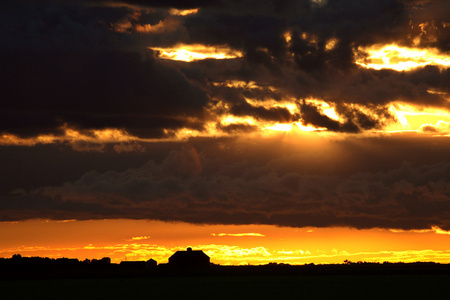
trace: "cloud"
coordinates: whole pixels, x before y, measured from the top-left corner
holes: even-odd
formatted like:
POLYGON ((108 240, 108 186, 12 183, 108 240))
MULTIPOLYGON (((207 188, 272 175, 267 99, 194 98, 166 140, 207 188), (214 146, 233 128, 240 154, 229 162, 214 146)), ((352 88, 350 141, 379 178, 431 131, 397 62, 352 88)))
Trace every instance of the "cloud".
POLYGON ((217 234, 215 233, 210 234, 213 236, 224 237, 222 236, 240 237, 248 237, 246 236, 255 237, 262 237, 266 236, 264 234, 256 233, 219 233, 217 234))
MULTIPOLYGON (((428 9, 424 6, 414 5, 405 1, 366 1, 363 6, 360 1, 326 1, 322 6, 314 5, 309 1, 294 1, 287 4, 278 4, 273 1, 264 1, 255 9, 250 1, 241 2, 225 1, 224 6, 204 9, 186 19, 186 27, 193 41, 197 43, 217 44, 226 43, 244 52, 247 65, 243 66, 240 73, 233 73, 236 79, 251 80, 267 83, 282 90, 282 96, 290 95, 299 98, 320 98, 330 103, 351 103, 364 105, 369 110, 379 105, 386 105, 395 101, 402 101, 419 105, 427 105, 448 108, 448 100, 441 95, 430 93, 428 89, 434 86, 440 90, 447 90, 446 80, 448 71, 441 71, 437 68, 425 68, 409 73, 386 70, 366 70, 357 67, 354 59, 365 54, 357 51, 360 46, 388 43, 406 43, 405 38, 408 34, 410 17, 428 9)), ((366 118, 360 129, 377 128, 381 123, 366 118)), ((434 18, 433 14, 428 14, 429 20, 434 18)), ((336 126, 323 126, 337 129, 336 126)))
POLYGON ((4 80, 5 86, 1 92, 1 98, 12 100, 3 106, 2 123, 2 131, 25 136, 48 132, 57 133, 64 124, 74 128, 87 129, 120 128, 139 136, 159 137, 164 135, 164 129, 189 128, 202 128, 201 123, 189 121, 188 117, 202 117, 203 108, 208 98, 202 90, 189 82, 181 73, 157 61, 150 56, 143 59, 137 55, 108 52, 90 54, 68 53, 63 54, 59 53, 53 55, 30 53, 24 55, 9 53, 8 58, 9 64, 3 69, 11 75, 4 80))
MULTIPOLYGON (((3 73, 0 97, 10 100, 2 105, 0 131, 25 137, 48 134, 62 137, 64 125, 80 130, 113 128, 122 130, 141 138, 168 138, 183 129, 199 132, 206 131, 205 109, 221 101, 228 110, 215 112, 209 119, 221 119, 222 113, 271 123, 299 121, 300 116, 282 107, 255 106, 246 100, 299 102, 306 98, 319 99, 339 108, 340 121, 328 119, 312 104, 302 106, 303 123, 337 132, 359 132, 381 128, 389 121, 396 121, 386 112, 389 104, 396 101, 448 109, 448 69, 429 66, 407 72, 365 69, 355 63, 356 59, 364 56, 359 47, 396 42, 406 46, 415 44, 406 38, 420 28, 420 47, 434 46, 445 52, 449 27, 438 7, 443 1, 414 2, 397 0, 367 1, 363 5, 357 0, 327 1, 320 4, 307 0, 285 2, 273 1, 222 1, 100 1, 92 2, 80 1, 6 1, 0 14, 2 18, 0 57, 3 73), (226 63, 211 59, 201 62, 181 63, 163 60, 148 48, 172 47, 180 44, 205 45, 211 48, 222 47, 245 54, 242 58, 228 59, 226 63), (219 84, 237 80, 255 82, 258 88, 224 87, 219 84), (179 10, 199 8, 190 14, 172 14, 173 7, 179 10), (365 112, 351 108, 353 104, 361 106, 365 112)), ((259 127, 240 124, 223 125, 218 122, 215 130, 236 134, 256 131, 259 127)))
POLYGON ((330 131, 357 132, 360 130, 354 123, 348 121, 344 124, 342 124, 321 113, 316 106, 310 104, 306 104, 303 100, 303 102, 300 106, 301 111, 302 115, 302 123, 305 125, 312 125, 321 128, 325 128, 330 131))
MULTIPOLYGON (((126 1, 118 0, 99 0, 96 2, 105 3, 112 3, 110 4, 116 3, 120 4, 127 3, 140 6, 147 7, 154 7, 171 8, 186 9, 195 8, 214 5, 216 3, 221 1, 197 0, 190 1, 176 0, 124 0, 126 1)), ((89 2, 90 1, 81 0, 85 2, 89 2)))
POLYGON ((443 121, 439 121, 435 124, 437 125, 431 124, 425 124, 421 126, 419 130, 425 132, 438 134, 448 134, 450 131, 450 123, 448 122, 443 121))
MULTIPOLYGON (((448 217, 450 191, 448 187, 450 165, 446 162, 427 164, 417 162, 413 164, 405 162, 392 168, 388 160, 384 160, 385 166, 378 170, 362 171, 357 154, 353 159, 358 171, 346 171, 341 167, 340 174, 318 168, 321 158, 314 163, 308 156, 318 151, 311 149, 302 155, 287 152, 283 157, 262 160, 263 154, 253 152, 253 159, 245 155, 231 157, 201 154, 199 162, 191 147, 171 152, 159 163, 150 161, 139 167, 121 171, 87 172, 78 179, 56 186, 50 186, 25 193, 4 196, 1 201, 2 221, 35 218, 70 219, 93 219, 116 218, 150 219, 208 224, 270 224, 299 227, 310 226, 324 227, 331 226, 346 226, 360 228, 428 229, 435 225, 445 230, 449 229, 448 217)), ((329 167, 336 168, 340 161, 336 161, 329 167)), ((383 162, 379 156, 371 159, 383 162)), ((366 146, 373 149, 374 145, 366 146)))
POLYGON ((49 133, 60 136, 63 132, 60 128, 66 125, 78 129, 92 129, 119 128, 141 137, 165 137, 168 131, 180 128, 189 128, 202 129, 203 106, 207 103, 208 98, 204 90, 191 82, 180 72, 155 58, 151 51, 146 51, 142 43, 136 38, 127 34, 116 33, 106 26, 133 12, 130 8, 90 7, 82 6, 75 3, 36 2, 27 7, 28 2, 7 1, 6 8, 1 14, 6 16, 7 27, 2 32, 0 53, 3 86, 0 92, 0 97, 7 100, 2 105, 0 132, 27 136, 33 136, 49 133))

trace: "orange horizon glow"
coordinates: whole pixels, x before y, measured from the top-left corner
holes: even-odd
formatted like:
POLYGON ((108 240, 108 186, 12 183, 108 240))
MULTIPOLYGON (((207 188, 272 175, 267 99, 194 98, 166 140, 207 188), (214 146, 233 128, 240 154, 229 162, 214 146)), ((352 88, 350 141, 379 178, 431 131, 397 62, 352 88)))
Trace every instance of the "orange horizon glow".
POLYGON ((146 260, 153 258, 159 263, 165 263, 174 252, 189 247, 202 250, 211 257, 211 262, 223 265, 265 264, 272 262, 294 264, 305 264, 310 263, 321 264, 340 263, 344 261, 399 262, 432 261, 442 263, 450 263, 450 251, 448 247, 450 240, 450 233, 435 227, 425 230, 368 229, 360 230, 340 227, 324 228, 294 228, 269 225, 196 225, 185 223, 167 223, 158 221, 132 220, 118 219, 120 220, 61 221, 37 220, 14 222, 0 222, 0 229, 3 234, 0 257, 10 257, 15 254, 55 258, 64 257, 76 258, 80 260, 110 257, 113 263, 128 260, 146 260))

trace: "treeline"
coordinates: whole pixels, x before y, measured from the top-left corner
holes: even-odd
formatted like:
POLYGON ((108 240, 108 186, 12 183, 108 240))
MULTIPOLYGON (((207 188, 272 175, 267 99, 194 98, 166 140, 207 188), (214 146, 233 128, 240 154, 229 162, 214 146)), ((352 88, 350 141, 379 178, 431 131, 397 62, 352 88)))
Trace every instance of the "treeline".
POLYGON ((35 257, 23 257, 19 254, 15 254, 10 258, 0 258, 0 279, 24 279, 47 278, 72 278, 95 277, 120 277, 143 276, 152 273, 156 265, 151 259, 150 264, 144 261, 140 262, 122 262, 118 264, 111 263, 111 260, 108 256, 101 259, 86 259, 82 261, 75 258, 61 258, 35 257))
POLYGON ((296 276, 333 275, 366 275, 405 274, 441 274, 450 275, 450 265, 431 262, 397 263, 386 262, 382 263, 372 262, 352 262, 347 260, 340 264, 318 264, 292 265, 281 263, 271 263, 263 265, 229 266, 223 266, 212 263, 209 268, 188 268, 180 269, 172 268, 167 264, 161 264, 157 265, 155 261, 151 259, 147 261, 122 262, 118 264, 111 263, 111 259, 107 257, 100 259, 86 259, 82 261, 77 259, 63 258, 22 257, 19 253, 9 258, 0 258, 0 278, 5 279, 35 278, 86 277, 134 277, 157 276, 194 276, 198 275, 237 276, 256 275, 287 276, 292 275, 296 276))
POLYGON ((53 269, 67 269, 81 267, 96 267, 107 266, 111 265, 111 260, 107 257, 100 259, 96 259, 80 261, 78 259, 70 258, 62 258, 34 257, 23 257, 19 254, 15 254, 10 258, 0 258, 0 269, 11 269, 15 270, 30 269, 46 269, 44 268, 53 269))

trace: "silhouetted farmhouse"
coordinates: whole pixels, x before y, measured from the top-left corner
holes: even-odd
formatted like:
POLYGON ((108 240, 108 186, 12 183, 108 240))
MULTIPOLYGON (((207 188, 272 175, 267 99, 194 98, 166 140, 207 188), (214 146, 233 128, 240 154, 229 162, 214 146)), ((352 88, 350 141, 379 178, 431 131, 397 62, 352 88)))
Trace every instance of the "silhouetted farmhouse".
POLYGON ((146 261, 145 264, 146 268, 149 269, 153 269, 157 267, 157 261, 153 259, 150 259, 146 261))
POLYGON ((168 266, 175 268, 206 268, 210 266, 210 257, 201 250, 193 250, 189 247, 186 251, 178 251, 172 255, 169 259, 168 266))

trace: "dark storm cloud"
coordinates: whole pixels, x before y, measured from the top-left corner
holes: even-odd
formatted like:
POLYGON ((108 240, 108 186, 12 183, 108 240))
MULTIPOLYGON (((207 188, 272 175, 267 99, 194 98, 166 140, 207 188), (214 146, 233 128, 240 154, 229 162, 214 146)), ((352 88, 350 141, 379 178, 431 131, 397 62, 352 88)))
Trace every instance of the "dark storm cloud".
POLYGON ((18 134, 24 136, 56 130, 64 124, 82 129, 122 128, 142 136, 161 137, 163 129, 174 129, 182 127, 201 127, 201 125, 190 124, 182 118, 190 116, 202 117, 202 108, 208 99, 202 90, 188 82, 184 76, 176 70, 162 64, 150 56, 144 58, 136 54, 105 52, 80 54, 68 51, 63 53, 3 53, 3 59, 8 61, 2 70, 5 75, 2 81, 4 85, 0 92, 0 97, 6 101, 3 105, 1 124, 2 131, 18 134), (150 134, 144 134, 147 128, 150 134))
POLYGON ((257 126, 245 124, 235 124, 223 125, 219 123, 219 124, 216 125, 217 128, 224 132, 229 133, 234 133, 239 132, 237 133, 248 132, 253 132, 258 130, 257 126))
POLYGON ((313 117, 311 104, 301 113, 308 118, 305 123, 335 131, 359 132, 383 126, 382 121, 375 120, 376 109, 398 100, 412 104, 448 108, 448 102, 442 94, 430 93, 430 88, 448 92, 449 71, 432 67, 406 72, 366 70, 355 64, 358 47, 397 41, 407 45, 415 35, 434 44, 424 43, 445 50, 449 27, 443 13, 438 8, 442 1, 419 2, 394 0, 360 1, 355 0, 312 2, 308 0, 290 1, 120 1, 121 5, 115 1, 2 1, 0 47, 3 87, 0 91, 3 100, 1 114, 0 131, 26 136, 33 136, 43 133, 62 134, 60 127, 65 124, 82 130, 107 127, 122 128, 137 136, 159 138, 184 127, 199 130, 203 129, 202 110, 213 96, 232 107, 228 113, 276 122, 296 121, 298 117, 281 108, 255 107, 243 101, 244 97, 260 100, 281 100, 286 97, 306 98, 313 97, 340 106, 343 121, 338 124, 324 116, 319 118, 320 111, 313 117), (162 61, 149 53, 147 47, 173 46, 180 42, 228 46, 244 53, 244 58, 227 63, 197 62, 182 65, 162 61), (255 81, 259 88, 219 90, 210 83, 228 80, 255 81), (170 8, 199 8, 198 13, 185 16, 170 15, 170 8), (373 112, 374 116, 344 109, 344 104, 358 104, 373 112), (145 32, 145 26, 161 28, 145 32), (264 86, 277 87, 276 93, 264 86), (290 32, 290 41, 286 42, 286 32, 290 32), (326 47, 331 40, 334 47, 326 47))
POLYGON ((13 1, 2 1, 0 38, 1 38, 1 50, 27 51, 41 51, 46 50, 61 51, 71 49, 89 51, 112 49, 132 49, 138 46, 132 36, 120 35, 107 28, 112 24, 116 23, 126 16, 132 13, 132 9, 125 7, 88 7, 78 4, 74 1, 13 1))
POLYGON ((322 4, 312 4, 310 0, 285 2, 273 1, 224 1, 224 6, 201 9, 198 14, 190 16, 186 19, 186 27, 193 41, 210 44, 220 44, 225 42, 235 48, 242 49, 251 56, 259 48, 267 49, 271 56, 279 58, 285 55, 287 50, 295 55, 296 61, 299 67, 309 70, 321 68, 327 64, 337 67, 347 68, 353 65, 353 50, 355 46, 382 42, 395 37, 393 31, 401 24, 407 24, 406 8, 401 1, 356 1, 352 0, 340 1, 326 1, 322 4), (332 38, 338 39, 335 49, 325 52, 326 42, 332 38), (293 31, 292 38, 292 45, 287 47, 284 36, 287 31, 293 31), (302 38, 302 33, 306 33, 310 37, 302 38))
MULTIPOLYGON (((28 193, 16 191, 14 195, 2 197, 2 220, 13 220, 37 217, 60 219, 65 218, 83 219, 90 218, 120 218, 155 219, 169 221, 183 221, 199 223, 247 224, 252 223, 292 226, 348 226, 358 228, 386 228, 421 229, 433 226, 449 229, 450 193, 449 187, 450 175, 450 165, 446 162, 414 166, 409 163, 403 163, 393 168, 380 171, 354 173, 346 176, 306 173, 299 171, 283 171, 275 160, 262 164, 254 164, 250 161, 236 160, 230 163, 218 158, 206 158, 202 155, 200 166, 191 148, 184 148, 180 151, 172 151, 160 164, 150 161, 140 167, 120 172, 112 171, 101 173, 95 171, 87 172, 76 181, 68 182, 58 187, 48 187, 28 193)), ((284 162, 291 165, 298 163, 296 156, 284 157, 284 162)))
MULTIPOLYGON (((349 0, 318 3, 308 1, 259 1, 257 6, 253 1, 223 1, 221 6, 203 8, 196 14, 186 17, 185 25, 192 42, 216 45, 225 43, 244 52, 244 62, 240 70, 227 73, 229 78, 268 84, 278 88, 280 92, 276 100, 290 95, 299 98, 317 98, 338 106, 343 122, 338 123, 321 114, 319 108, 313 108, 310 103, 302 114, 308 118, 305 123, 335 131, 359 132, 366 130, 381 128, 386 120, 396 121, 387 111, 386 106, 395 101, 400 101, 417 105, 448 109, 448 102, 444 94, 434 93, 430 90, 448 91, 449 82, 448 69, 441 70, 437 67, 429 66, 411 71, 404 71, 364 69, 355 63, 356 59, 365 56, 359 47, 389 43, 412 46, 414 37, 426 38, 424 31, 415 36, 413 23, 426 29, 423 22, 442 22, 434 37, 438 41, 433 46, 445 51, 439 44, 445 44, 448 27, 442 13, 437 11, 440 1, 430 1, 425 4, 412 1, 356 1, 349 0), (345 108, 345 103, 362 105, 369 114, 345 108), (290 32, 290 42, 285 42, 285 32, 290 32), (311 110, 317 110, 316 117, 311 117, 311 110), (329 42, 334 42, 333 47, 326 47, 329 42)), ((220 99, 234 104, 243 92, 236 88, 234 94, 228 92, 221 95, 220 99)), ((208 70, 204 70, 204 77, 215 78, 208 70)), ((220 69, 214 68, 214 73, 219 73, 220 69)), ((418 44, 424 47, 432 44, 418 44)), ((448 11, 446 4, 442 9, 448 11)))
POLYGON ((224 0, 211 7, 201 8, 198 14, 190 16, 186 19, 186 27, 191 37, 195 41, 210 44, 226 43, 250 53, 259 47, 266 48, 272 56, 283 56, 288 48, 293 53, 299 66, 312 70, 326 65, 343 68, 347 68, 353 65, 353 51, 355 47, 396 42, 412 45, 414 38, 419 37, 423 38, 423 46, 433 46, 447 52, 449 28, 447 15, 450 8, 446 0, 426 1, 380 0, 359 1, 355 0, 329 0, 315 3, 309 0, 287 1, 242 1, 224 0), (286 47, 283 35, 288 30, 293 31, 291 47, 286 47), (335 49, 326 51, 326 42, 335 37, 338 41, 335 49), (304 32, 308 38, 301 37, 304 32))
POLYGON ((95 1, 87 0, 80 0, 78 1, 87 3, 94 2, 106 4, 124 4, 124 3, 146 7, 157 7, 166 8, 189 9, 202 7, 209 6, 214 6, 222 1, 206 0, 191 0, 187 1, 183 0, 93 0, 95 1))
POLYGON ((321 113, 316 106, 303 102, 300 106, 300 108, 302 115, 302 123, 305 125, 313 125, 317 127, 324 128, 330 131, 341 132, 358 132, 359 130, 358 126, 353 123, 350 120, 343 124, 321 113))
POLYGON ((82 147, 90 149, 100 145, 80 144, 38 144, 32 147, 26 146, 0 146, 0 165, 2 166, 0 174, 0 194, 5 195, 16 189, 33 190, 43 186, 59 185, 67 181, 76 180, 88 170, 94 169, 100 172, 105 172, 109 170, 123 171, 129 168, 137 168, 147 161, 149 156, 158 163, 165 157, 167 152, 173 150, 174 143, 162 143, 146 144, 121 143, 101 145, 101 151, 77 151, 82 147))
POLYGON ((450 68, 442 69, 436 66, 426 66, 426 67, 411 71, 408 75, 408 78, 412 83, 425 85, 430 88, 445 92, 450 94, 450 68))
MULTIPOLYGON (((418 16, 421 23, 440 15, 431 1, 424 5, 413 5, 409 2, 395 1, 349 1, 326 1, 320 4, 314 4, 309 1, 219 1, 210 6, 198 2, 154 1, 135 1, 150 7, 201 7, 199 13, 187 17, 184 23, 190 36, 189 42, 200 42, 208 44, 226 44, 245 52, 248 64, 242 66, 240 77, 259 80, 257 73, 261 71, 260 64, 269 71, 265 82, 284 89, 286 93, 299 97, 318 97, 332 103, 386 104, 394 100, 439 106, 446 102, 442 96, 428 93, 428 87, 448 88, 448 72, 433 71, 425 75, 419 71, 410 76, 393 71, 355 70, 353 52, 357 46, 390 41, 404 33, 397 30, 408 23, 411 16, 418 16), (293 55, 299 70, 286 70, 286 55, 293 55), (326 42, 332 38, 337 40, 333 49, 326 50, 326 42), (286 43, 283 34, 292 30, 290 46, 286 43), (339 69, 347 69, 348 73, 341 73, 339 69)), ((156 24, 167 17, 167 13, 159 12, 140 11, 138 16, 133 15, 134 9, 126 7, 81 6, 72 2, 65 4, 56 1, 31 3, 20 1, 7 1, 5 5, 2 32, 3 46, 14 53, 4 52, 4 62, 11 68, 16 67, 28 68, 27 64, 16 62, 23 59, 42 61, 31 67, 28 73, 39 74, 38 70, 47 67, 50 79, 64 77, 66 82, 81 74, 61 73, 56 66, 65 63, 63 56, 55 52, 71 50, 68 56, 72 56, 73 64, 82 66, 89 73, 89 68, 84 67, 78 56, 86 55, 73 50, 88 51, 110 50, 117 56, 110 59, 109 64, 116 58, 120 66, 124 57, 114 51, 143 51, 145 41, 149 44, 166 43, 161 35, 148 39, 141 39, 131 32, 124 34, 113 31, 117 23, 125 19, 136 24, 156 24), (45 54, 28 53, 40 50, 45 54), (9 55, 17 66, 9 62, 9 55)), ((44 106, 40 115, 17 112, 17 121, 10 126, 17 128, 17 132, 26 131, 29 126, 22 120, 31 120, 36 132, 55 131, 55 127, 65 121, 77 118, 73 116, 49 116, 44 106)), ((165 122, 168 129, 180 127, 180 120, 162 119, 142 125, 151 131, 154 123, 165 122)), ((20 80, 15 77, 8 79, 24 89, 29 82, 38 81, 28 90, 41 85, 38 79, 29 74, 30 80, 20 80)), ((119 122, 109 115, 86 124, 105 122, 105 126, 120 126, 119 122)), ((200 84, 207 84, 205 77, 218 70, 214 68, 196 76, 200 84)), ((138 76, 131 65, 140 63, 135 59, 121 76, 138 76)), ((131 116, 133 120, 123 121, 125 127, 134 127, 133 123, 141 123, 136 116, 131 116)), ((232 102, 241 95, 225 95, 225 100, 232 102)), ((182 72, 192 75, 192 70, 188 65, 182 72)), ((121 88, 123 95, 129 91, 123 87, 129 83, 124 81, 121 88)), ((231 79, 240 75, 228 72, 224 71, 231 79)), ((154 74, 141 74, 153 81, 154 74)), ((55 94, 60 94, 57 81, 55 84, 55 94)), ((371 122, 365 122, 364 129, 370 129, 371 122)), ((106 61, 96 67, 105 69, 106 61)), ((11 116, 16 112, 11 110, 4 114, 11 116)), ((101 77, 109 75, 98 72, 97 77, 101 77)), ((137 91, 136 86, 130 86, 129 90, 137 91)), ((259 108, 263 118, 266 111, 259 108)), ((90 59, 94 61, 98 58, 94 55, 90 59)), ((261 89, 261 93, 267 94, 267 90, 261 89)), ((239 114, 244 109, 235 109, 239 114)), ((114 2, 101 1, 96 4, 114 2)), ((23 72, 18 68, 16 74, 23 72)), ((249 94, 236 90, 243 95, 249 94)), ((5 116, 4 122, 10 123, 5 116)), ((157 132, 149 135, 158 136, 157 132)))
POLYGON ((276 107, 268 109, 261 107, 257 107, 251 106, 246 102, 233 106, 230 111, 233 115, 240 116, 251 116, 257 119, 265 120, 274 122, 289 123, 293 121, 299 118, 294 119, 293 115, 289 111, 288 109, 284 108, 276 107))
POLYGON ((419 42, 421 47, 435 47, 444 52, 448 52, 450 49, 450 31, 448 13, 450 10, 450 3, 445 0, 436 0, 432 1, 410 1, 414 4, 410 11, 410 33, 407 40, 410 44, 419 42))
POLYGON ((442 91, 446 91, 448 85, 444 83, 448 81, 448 69, 440 70, 438 67, 429 66, 406 72, 401 72, 387 69, 383 70, 360 69, 350 72, 343 76, 335 74, 326 77, 322 83, 314 82, 314 85, 309 85, 311 92, 310 96, 315 96, 328 102, 340 104, 351 103, 360 104, 370 109, 372 106, 384 106, 395 101, 401 101, 415 105, 439 107, 446 109, 449 107, 448 102, 445 95, 432 93, 430 89, 436 89, 442 91))
POLYGON ((263 102, 268 99, 281 100, 281 96, 280 93, 271 90, 263 86, 239 87, 229 87, 220 86, 210 88, 210 94, 212 98, 216 98, 226 102, 232 107, 228 110, 232 115, 243 117, 249 116, 259 120, 286 123, 292 122, 298 120, 299 116, 292 114, 288 109, 281 107, 265 107, 253 105, 247 102, 246 98, 263 102))
POLYGON ((203 118, 203 107, 207 102, 207 96, 201 88, 191 82, 179 71, 156 59, 151 51, 146 50, 133 35, 119 34, 101 23, 113 22, 130 13, 128 8, 112 8, 84 7, 73 3, 63 4, 52 2, 25 3, 21 1, 13 2, 7 1, 1 12, 3 22, 1 40, 0 57, 2 70, 0 96, 2 103, 0 131, 25 136, 33 136, 42 133, 60 134, 60 126, 66 125, 80 129, 120 128, 142 137, 164 137, 164 131, 187 127, 201 130, 203 126, 200 121, 186 121, 188 117, 203 118))

